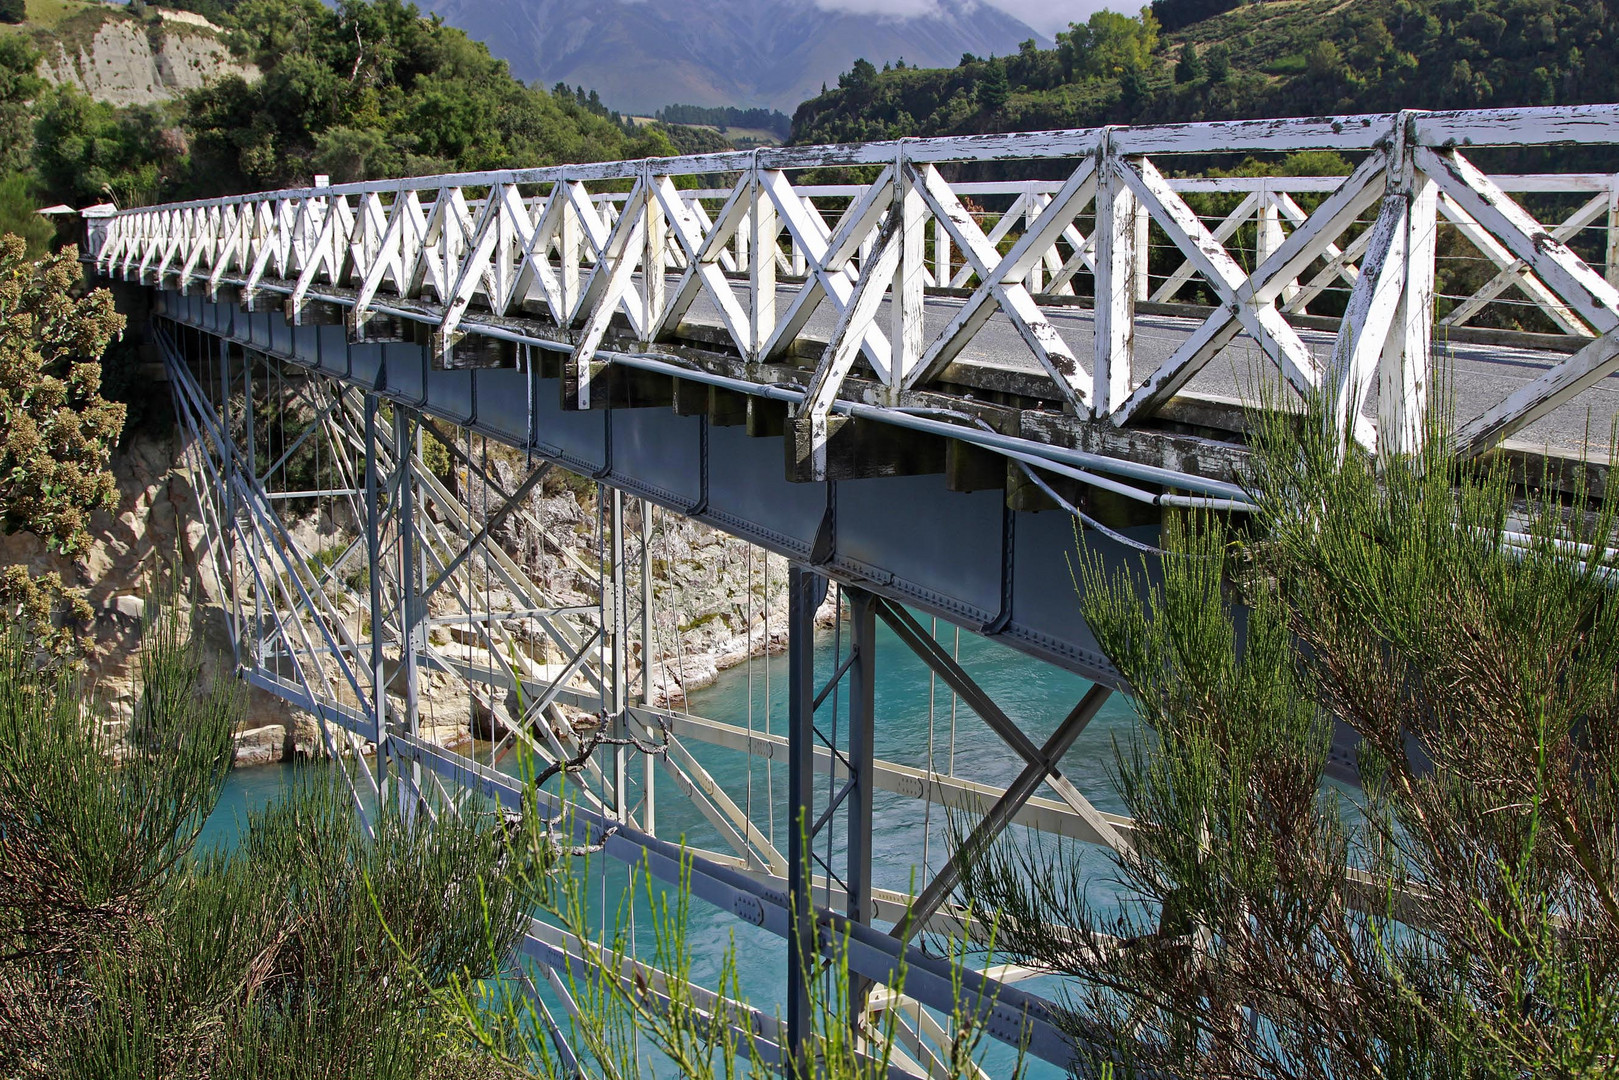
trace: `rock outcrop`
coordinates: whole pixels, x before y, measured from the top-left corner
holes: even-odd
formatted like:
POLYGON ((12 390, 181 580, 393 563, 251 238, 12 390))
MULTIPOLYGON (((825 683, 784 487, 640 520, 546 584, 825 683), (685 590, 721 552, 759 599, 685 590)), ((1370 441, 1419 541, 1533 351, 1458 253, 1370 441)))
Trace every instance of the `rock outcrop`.
POLYGON ((260 76, 256 67, 233 56, 222 38, 222 31, 197 15, 185 20, 174 16, 192 14, 163 12, 164 17, 148 22, 111 9, 75 17, 56 33, 39 42, 43 54, 38 73, 52 83, 72 83, 94 99, 120 106, 150 104, 174 98, 225 76, 239 75, 251 82, 260 76))

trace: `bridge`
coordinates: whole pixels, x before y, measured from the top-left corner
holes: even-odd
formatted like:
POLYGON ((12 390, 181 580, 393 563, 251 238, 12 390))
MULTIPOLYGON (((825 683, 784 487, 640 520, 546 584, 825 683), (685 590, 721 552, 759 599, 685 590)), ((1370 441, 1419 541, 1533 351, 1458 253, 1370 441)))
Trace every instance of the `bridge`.
MULTIPOLYGON (((953 862, 915 891, 872 879, 874 793, 981 814, 980 839, 1016 825, 1098 845, 1128 845, 1131 822, 1103 812, 1061 770, 1063 755, 1121 681, 1079 618, 1068 565, 1078 538, 1120 565, 1137 565, 1165 508, 1247 509, 1244 399, 1286 409, 1319 394, 1333 419, 1375 455, 1411 453, 1438 430, 1465 455, 1508 454, 1535 483, 1604 482, 1607 462, 1584 445, 1613 424, 1619 348, 1619 185, 1613 166, 1619 105, 1446 113, 1425 112, 907 140, 365 182, 132 209, 88 220, 88 259, 147 304, 197 476, 212 573, 224 592, 241 676, 316 715, 363 811, 368 796, 475 789, 516 810, 522 789, 496 762, 518 740, 544 762, 586 759, 573 817, 578 840, 679 883, 682 849, 657 830, 661 800, 690 798, 726 846, 689 853, 691 892, 786 942, 785 1023, 741 1002, 719 1002, 772 1058, 804 1045, 811 1029, 804 975, 845 934, 854 976, 884 985, 905 965, 904 991, 865 999, 898 1016, 899 1072, 938 1076, 951 1038, 930 1010, 953 1011, 950 965, 915 946, 918 934, 960 932, 953 862), (790 706, 784 730, 761 732, 658 703, 657 673, 679 647, 660 624, 659 517, 707 523, 788 563, 790 706), (879 621, 1016 754, 1021 770, 1005 787, 883 760, 883 719, 873 711, 879 621), (575 566, 595 599, 569 606, 543 587, 535 563, 494 541, 546 476, 560 468, 599 487, 598 558, 575 566), (986 636, 1093 681, 1093 688, 1039 731, 1010 720, 923 620, 986 636), (715 782, 691 747, 702 744, 786 764, 786 812, 811 824, 778 849, 762 812, 715 782), (420 683, 424 677, 453 679, 505 733, 481 760, 423 738, 420 683), (353 539, 331 555, 308 550, 282 508, 314 506, 353 524, 353 539), (829 588, 840 612, 831 667, 816 664, 814 619, 829 588), (317 447, 328 464, 314 488, 288 487, 287 462, 317 447), (1302 150, 1337 153, 1342 175, 1290 176, 1302 150), (465 479, 452 488, 422 460, 429 433, 465 479), (271 451, 263 430, 292 408, 305 422, 271 451), (491 445, 516 455, 516 477, 489 468, 491 445), (597 716, 593 730, 565 720, 561 705, 597 716)), ((967 974, 990 1034, 1061 1066, 1073 1049, 1019 969, 967 974)), ((550 974, 580 962, 579 944, 536 922, 525 949, 550 974)))

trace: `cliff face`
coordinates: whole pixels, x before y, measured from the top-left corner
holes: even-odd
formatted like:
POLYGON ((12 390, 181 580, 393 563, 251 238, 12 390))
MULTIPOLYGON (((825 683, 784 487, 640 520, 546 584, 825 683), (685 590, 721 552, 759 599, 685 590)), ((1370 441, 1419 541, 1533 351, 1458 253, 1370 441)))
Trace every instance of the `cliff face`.
POLYGON ((96 100, 120 106, 149 104, 167 100, 229 75, 239 75, 251 82, 260 76, 254 65, 233 57, 222 37, 223 32, 199 17, 177 18, 190 13, 166 13, 155 22, 143 22, 117 10, 103 9, 76 16, 50 31, 42 31, 37 40, 43 54, 38 73, 52 83, 72 83, 96 100))
MULTIPOLYGON (((206 573, 205 534, 196 514, 196 498, 188 471, 175 465, 179 448, 172 438, 135 434, 110 462, 119 492, 116 508, 94 514, 91 525, 93 544, 77 562, 52 553, 31 533, 0 534, 0 565, 24 565, 32 573, 57 571, 65 582, 83 588, 96 616, 88 631, 94 642, 86 661, 86 696, 95 703, 94 714, 114 732, 128 723, 138 701, 138 660, 142 622, 148 598, 175 565, 181 568, 184 584, 178 601, 201 636, 205 682, 230 672, 229 641, 216 582, 206 573)), ((313 723, 270 696, 254 690, 246 696, 244 729, 274 727, 257 733, 257 739, 239 739, 239 761, 274 761, 319 744, 313 723)))

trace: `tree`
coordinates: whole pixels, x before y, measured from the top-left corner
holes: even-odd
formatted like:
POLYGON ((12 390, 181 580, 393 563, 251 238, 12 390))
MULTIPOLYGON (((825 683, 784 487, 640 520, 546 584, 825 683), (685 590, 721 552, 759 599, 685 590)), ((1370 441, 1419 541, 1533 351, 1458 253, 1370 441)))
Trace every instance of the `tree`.
POLYGON ((1149 9, 1144 8, 1137 19, 1107 10, 1097 11, 1083 24, 1071 23, 1069 30, 1058 34, 1058 52, 1068 80, 1091 78, 1116 78, 1128 71, 1144 71, 1151 62, 1151 55, 1157 46, 1159 26, 1149 9))
POLYGON ((1194 82, 1203 75, 1203 68, 1200 57, 1194 43, 1188 43, 1182 47, 1174 71, 1174 82, 1183 84, 1194 82))
POLYGON ((56 230, 49 220, 37 212, 40 206, 40 198, 29 174, 13 173, 0 178, 0 234, 9 233, 24 238, 27 257, 37 258, 45 254, 56 235, 56 230))
POLYGON ((999 112, 1006 104, 1010 94, 1009 82, 1004 61, 992 59, 987 63, 985 72, 978 85, 978 100, 981 107, 985 112, 992 114, 999 112))
POLYGON ((72 85, 60 85, 42 94, 37 103, 33 136, 35 165, 43 182, 57 198, 81 206, 110 199, 123 208, 151 204, 167 180, 185 171, 184 142, 165 135, 168 123, 155 107, 121 109, 91 99, 72 85))
POLYGON ((27 16, 25 0, 0 0, 0 23, 19 24, 26 21, 27 16))
POLYGON ((1221 41, 1209 46, 1203 56, 1205 71, 1210 85, 1222 85, 1229 79, 1231 73, 1229 49, 1221 41))
POLYGON ((1619 613, 1610 582, 1619 497, 1517 490, 1505 466, 1463 466, 1440 433, 1414 458, 1376 463, 1323 423, 1319 404, 1305 422, 1261 418, 1252 491, 1259 510, 1247 524, 1206 516, 1168 521, 1160 579, 1105 576, 1100 561, 1085 561, 1081 607, 1101 646, 1129 682, 1145 733, 1117 748, 1117 791, 1134 821, 1129 848, 1111 856, 1124 893, 1116 907, 1096 904, 1086 875, 1062 845, 1006 843, 964 879, 975 906, 1003 912, 996 945, 1015 959, 1051 967, 1077 980, 1064 1022, 1120 1075, 1147 1073, 1241 1077, 1595 1075, 1611 1068, 1619 1047, 1619 613), (1351 798, 1325 784, 1335 727, 1354 734, 1362 790, 1351 798))
MULTIPOLYGON (((125 407, 102 398, 100 355, 125 324, 105 289, 76 298, 77 250, 72 245, 35 263, 27 257, 24 240, 8 234, 0 239, 0 529, 32 531, 58 554, 78 555, 89 542, 88 522, 91 511, 112 505, 116 492, 107 462, 124 423, 125 407)), ((59 660, 69 656, 76 642, 72 624, 89 616, 82 599, 53 573, 34 579, 15 566, 0 577, 0 615, 8 625, 25 630, 46 654, 59 660)))
POLYGON ((23 242, 15 236, 0 237, 0 416, 6 421, 0 435, 0 527, 33 531, 61 554, 77 554, 88 541, 88 513, 111 504, 116 491, 106 465, 123 425, 124 407, 101 397, 99 357, 113 337, 124 330, 125 321, 103 288, 77 298, 73 294, 78 277, 77 249, 70 246, 37 262, 27 260, 23 242))
POLYGON ((491 944, 507 956, 529 918, 506 873, 499 832, 475 801, 418 829, 388 803, 372 814, 369 837, 344 786, 310 779, 249 820, 245 838, 233 853, 193 854, 199 830, 216 803, 230 764, 238 709, 230 688, 201 689, 199 653, 170 607, 142 639, 140 706, 115 766, 99 718, 87 715, 73 675, 43 673, 32 664, 32 646, 12 629, 0 637, 0 1067, 8 1076, 80 1078, 123 1076, 374 1076, 400 1080, 470 1073, 444 1060, 471 1049, 436 1002, 449 987, 487 976, 491 944))
POLYGON ((33 104, 45 83, 36 75, 40 55, 23 34, 0 34, 0 173, 16 173, 29 167, 33 145, 33 104))
POLYGON ((849 72, 840 74, 838 82, 840 89, 857 89, 869 86, 876 80, 878 73, 876 67, 869 61, 862 57, 855 60, 849 72))

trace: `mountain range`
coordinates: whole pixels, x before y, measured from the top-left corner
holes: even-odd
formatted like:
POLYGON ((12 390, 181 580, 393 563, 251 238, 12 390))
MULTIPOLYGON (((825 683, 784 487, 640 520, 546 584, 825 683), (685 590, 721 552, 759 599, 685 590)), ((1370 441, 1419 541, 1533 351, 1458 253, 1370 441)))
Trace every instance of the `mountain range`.
POLYGON ((913 66, 954 66, 965 52, 983 56, 1013 52, 1026 39, 1050 44, 1028 25, 989 5, 968 0, 940 0, 927 13, 902 17, 825 9, 808 0, 596 0, 427 0, 425 7, 488 46, 519 78, 548 86, 560 82, 596 89, 609 107, 641 114, 669 104, 764 106, 790 112, 862 56, 880 65, 901 59, 913 66))

